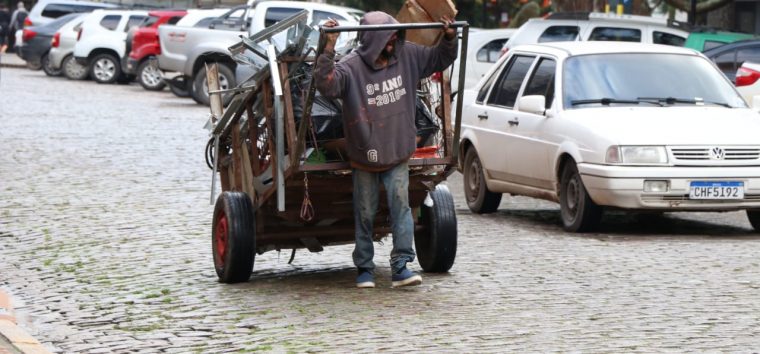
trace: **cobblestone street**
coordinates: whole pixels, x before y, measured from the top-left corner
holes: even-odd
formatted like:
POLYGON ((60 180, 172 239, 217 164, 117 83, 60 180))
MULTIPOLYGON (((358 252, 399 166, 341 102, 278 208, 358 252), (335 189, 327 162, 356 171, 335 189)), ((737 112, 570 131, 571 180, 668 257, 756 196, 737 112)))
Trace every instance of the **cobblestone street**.
POLYGON ((0 142, 0 288, 13 295, 19 324, 55 353, 307 352, 374 352, 378 351, 465 352, 755 352, 760 350, 760 237, 753 232, 743 212, 648 215, 606 214, 600 234, 569 234, 562 231, 557 204, 504 196, 499 212, 483 216, 471 214, 462 196, 461 175, 456 172, 447 183, 454 194, 458 213, 459 247, 456 261, 449 274, 423 274, 423 285, 408 289, 391 289, 388 261, 391 239, 376 248, 375 262, 379 267, 376 289, 355 289, 351 245, 327 247, 319 254, 300 249, 289 265, 290 251, 258 255, 250 282, 233 285, 219 283, 212 264, 210 235, 213 206, 209 205, 211 173, 204 162, 206 108, 164 92, 147 92, 138 85, 104 85, 47 77, 43 72, 3 68, 0 74, 0 142))

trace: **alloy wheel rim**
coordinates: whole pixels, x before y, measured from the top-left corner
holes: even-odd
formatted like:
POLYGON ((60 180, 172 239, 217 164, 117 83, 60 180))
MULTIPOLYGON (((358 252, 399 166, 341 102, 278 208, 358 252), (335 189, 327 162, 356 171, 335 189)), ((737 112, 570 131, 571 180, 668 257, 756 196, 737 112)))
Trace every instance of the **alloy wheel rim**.
POLYGON ((468 189, 468 193, 467 197, 469 201, 474 201, 477 197, 479 191, 480 185, 480 165, 478 160, 474 159, 470 166, 469 173, 469 177, 467 181, 468 189))
POLYGON ((110 60, 105 58, 97 61, 94 68, 93 72, 98 79, 102 81, 107 81, 111 79, 115 74, 116 68, 114 63, 110 60))
POLYGON ((155 87, 159 85, 161 81, 160 73, 158 69, 153 65, 149 65, 142 71, 142 78, 144 83, 151 87, 155 87))
MULTIPOLYGON (((225 90, 229 88, 229 81, 225 75, 219 75, 219 86, 220 90, 225 90)), ((208 82, 207 79, 204 79, 203 84, 203 92, 207 95, 205 96, 209 96, 208 86, 208 82)))
POLYGON ((84 66, 78 64, 73 60, 69 60, 67 63, 65 70, 66 70, 70 77, 75 77, 77 78, 81 77, 86 69, 84 66))
POLYGON ((567 209, 569 212, 569 216, 574 219, 577 213, 578 206, 580 203, 580 196, 579 187, 577 177, 573 177, 568 181, 566 197, 566 201, 567 209))

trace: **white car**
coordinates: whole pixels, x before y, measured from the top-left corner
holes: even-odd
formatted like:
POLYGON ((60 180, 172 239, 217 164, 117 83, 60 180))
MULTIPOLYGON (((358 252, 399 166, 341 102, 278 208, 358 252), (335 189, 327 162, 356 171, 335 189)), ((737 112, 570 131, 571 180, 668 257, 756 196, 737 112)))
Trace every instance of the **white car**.
POLYGON ((116 81, 125 79, 121 69, 121 59, 125 55, 127 33, 132 27, 137 26, 148 16, 147 11, 135 10, 96 10, 88 16, 80 27, 74 51, 74 56, 79 63, 88 67, 92 79, 99 83, 112 83, 116 81))
POLYGON ((735 83, 737 90, 742 96, 748 104, 749 104, 754 108, 760 108, 760 97, 756 103, 753 98, 760 95, 760 63, 745 61, 736 72, 735 83))
POLYGON ((513 47, 518 45, 565 41, 620 41, 683 46, 689 34, 681 23, 660 18, 632 15, 619 15, 612 13, 556 13, 546 18, 534 18, 524 23, 505 45, 502 51, 507 52, 513 47))
MULTIPOLYGON (((517 29, 504 29, 470 30, 468 37, 468 43, 466 64, 464 88, 469 88, 474 86, 488 71, 491 67, 501 56, 501 50, 504 44, 517 29)), ((453 66, 453 71, 451 77, 451 82, 452 88, 456 91, 458 86, 459 76, 459 63, 461 59, 458 57, 453 66)))
POLYGON ((51 42, 51 48, 48 55, 50 66, 54 69, 61 69, 63 75, 69 79, 78 80, 86 79, 89 75, 87 67, 78 63, 74 58, 73 53, 79 31, 81 25, 89 14, 83 14, 81 17, 69 22, 63 26, 55 33, 51 42))
POLYGON ((119 5, 100 2, 73 0, 39 0, 31 9, 25 21, 25 27, 36 26, 43 25, 52 21, 57 18, 70 13, 86 13, 91 12, 97 9, 113 8, 117 8, 119 5))
POLYGON ((514 47, 474 89, 464 91, 459 163, 464 175, 464 189, 469 208, 476 213, 493 212, 498 208, 502 193, 528 196, 559 202, 563 226, 568 232, 592 231, 601 218, 603 208, 610 207, 632 210, 668 211, 712 211, 745 210, 753 227, 760 231, 760 121, 759 113, 750 109, 732 85, 710 60, 693 50, 670 46, 609 42, 559 42, 540 45, 514 47))

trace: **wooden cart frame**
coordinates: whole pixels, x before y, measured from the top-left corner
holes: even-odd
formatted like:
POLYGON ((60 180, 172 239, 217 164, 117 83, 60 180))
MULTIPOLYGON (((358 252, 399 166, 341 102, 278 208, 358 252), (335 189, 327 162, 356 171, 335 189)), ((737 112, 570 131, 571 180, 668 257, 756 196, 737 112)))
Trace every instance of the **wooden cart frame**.
MULTIPOLYGON (((230 49, 238 63, 255 64, 246 51, 267 61, 250 79, 231 90, 219 90, 214 64, 207 70, 212 113, 208 126, 213 134, 208 146, 207 160, 213 169, 211 197, 214 201, 217 172, 223 192, 216 198, 212 229, 212 249, 215 267, 220 281, 228 283, 247 281, 252 272, 255 255, 274 250, 293 250, 291 261, 296 249, 305 248, 312 252, 322 251, 324 246, 354 242, 354 215, 352 205, 352 178, 348 161, 315 163, 304 163, 311 112, 315 89, 312 81, 305 99, 301 121, 297 123, 294 114, 294 103, 290 93, 295 64, 315 62, 322 49, 322 44, 315 50, 305 50, 310 27, 303 25, 307 14, 303 11, 241 41, 230 49), (303 31, 300 39, 278 54, 271 38, 284 29, 303 31), (224 94, 232 96, 226 109, 222 109, 222 98, 224 94)), ((445 185, 438 185, 456 169, 461 112, 461 94, 457 96, 456 115, 452 120, 450 84, 446 74, 438 84, 440 96, 438 111, 442 138, 433 156, 413 157, 410 161, 409 200, 415 221, 415 244, 420 265, 425 271, 446 272, 453 265, 457 246, 457 227, 453 199, 445 185)), ((411 24, 320 28, 320 43, 324 43, 324 33, 331 32, 443 28, 441 23, 411 24)), ((385 198, 381 197, 374 225, 374 239, 379 240, 392 232, 385 198)), ((468 26, 466 22, 455 22, 452 27, 461 28, 459 86, 458 91, 462 92, 466 60, 468 26)))

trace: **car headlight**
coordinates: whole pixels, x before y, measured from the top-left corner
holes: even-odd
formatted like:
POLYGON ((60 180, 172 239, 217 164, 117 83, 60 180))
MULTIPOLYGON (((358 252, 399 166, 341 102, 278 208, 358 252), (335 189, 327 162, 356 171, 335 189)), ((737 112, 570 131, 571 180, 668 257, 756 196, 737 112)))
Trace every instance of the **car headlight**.
POLYGON ((607 151, 606 156, 606 162, 614 164, 667 164, 668 162, 667 152, 664 146, 610 146, 607 151))

